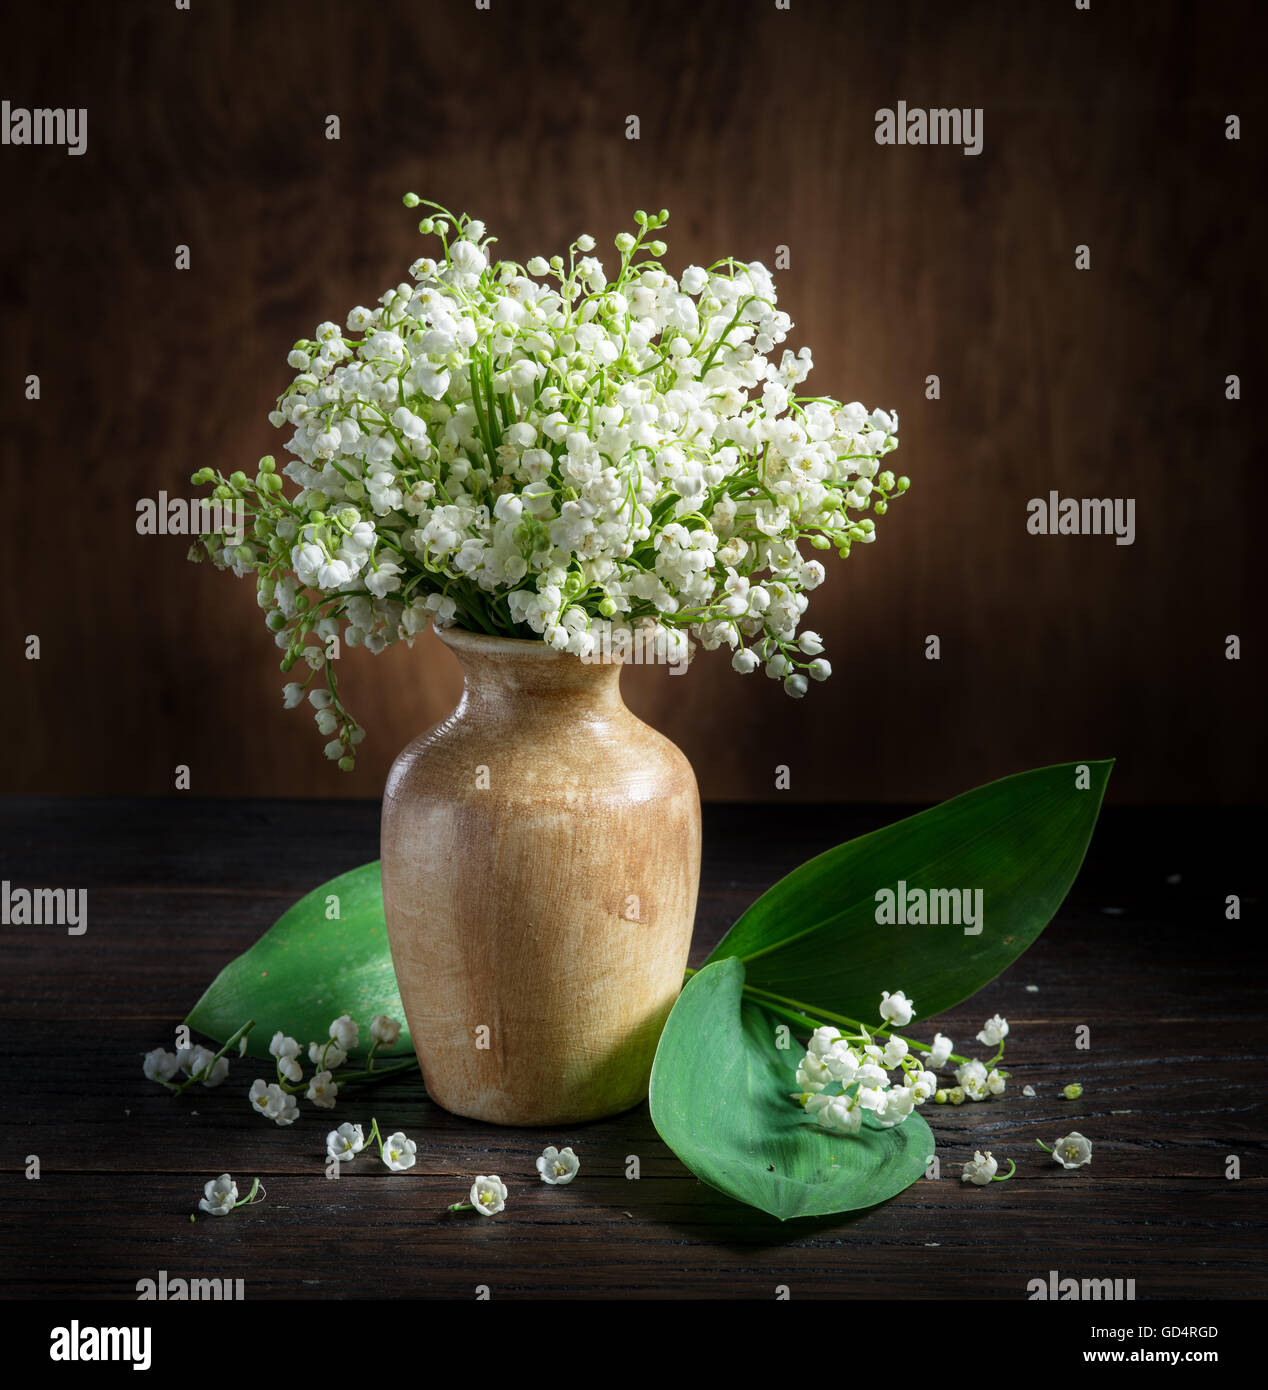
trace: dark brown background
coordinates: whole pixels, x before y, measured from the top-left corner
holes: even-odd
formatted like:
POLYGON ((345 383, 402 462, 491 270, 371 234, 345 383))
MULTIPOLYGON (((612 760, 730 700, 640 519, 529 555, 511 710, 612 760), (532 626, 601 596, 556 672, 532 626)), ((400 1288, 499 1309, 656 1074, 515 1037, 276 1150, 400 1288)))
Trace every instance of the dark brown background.
POLYGON ((3 791, 165 793, 184 762, 198 794, 375 795, 398 747, 448 710, 460 685, 455 661, 434 642, 346 659, 342 686, 370 732, 354 776, 326 765, 312 720, 281 709, 276 654, 248 584, 185 563, 183 540, 135 535, 136 499, 183 491, 197 466, 246 467, 282 443, 264 417, 291 374, 283 361, 291 341, 397 282, 421 245, 398 196, 407 188, 485 218, 508 256, 551 253, 584 228, 608 245, 636 207, 670 207, 670 268, 729 254, 772 261, 777 243, 792 249, 780 296, 816 357, 816 390, 899 410, 909 494, 811 602, 837 674, 800 705, 706 653, 687 679, 639 669, 625 675, 628 702, 689 753, 706 798, 769 798, 776 763, 789 763, 796 798, 922 801, 1049 760, 1118 755, 1111 797, 1123 801, 1247 801, 1264 774, 1256 726, 1263 686, 1250 578, 1254 517, 1263 506, 1261 389, 1252 358, 1262 309, 1262 82, 1249 5, 861 4, 736 0, 719 4, 411 3, 248 3, 8 5, 0 93, 16 105, 88 106, 88 154, 1 147, 0 376, 5 518, 0 616, 5 722, 3 791), (1137 542, 1028 536, 1025 503, 1048 493, 1136 498, 1137 542), (985 108, 985 152, 876 146, 874 110, 907 104, 985 108), (1241 374, 1244 400, 1224 400, 1226 374, 1241 374), (1091 245, 1092 271, 1074 270, 1075 244, 1091 245), (26 634, 41 635, 42 660, 23 660, 26 634), (1223 658, 1228 633, 1244 641, 1241 663, 1223 658), (41 375, 42 400, 22 399, 29 372, 41 375), (192 270, 173 269, 176 244, 191 246, 192 270), (927 633, 941 636, 942 661, 924 660, 927 633), (623 138, 627 114, 641 116, 641 142, 623 138), (941 376, 942 400, 923 399, 928 373, 941 376), (1224 116, 1236 112, 1244 138, 1225 140, 1224 116), (326 115, 340 116, 341 140, 324 138, 326 115))

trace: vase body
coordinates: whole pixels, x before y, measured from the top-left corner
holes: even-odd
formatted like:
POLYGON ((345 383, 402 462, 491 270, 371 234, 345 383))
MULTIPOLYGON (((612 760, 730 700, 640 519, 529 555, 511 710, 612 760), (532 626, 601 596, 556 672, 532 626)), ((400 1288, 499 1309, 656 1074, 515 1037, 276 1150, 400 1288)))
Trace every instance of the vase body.
POLYGON ((430 1098, 454 1113, 498 1124, 547 1125, 593 1119, 629 1108, 645 1098, 656 1043, 683 981, 695 911, 700 855, 700 804, 692 768, 677 747, 627 711, 619 694, 620 665, 587 663, 538 642, 484 636, 450 628, 438 633, 464 664, 464 693, 456 711, 401 752, 388 777, 382 815, 382 878, 388 935, 402 1001, 430 1098))

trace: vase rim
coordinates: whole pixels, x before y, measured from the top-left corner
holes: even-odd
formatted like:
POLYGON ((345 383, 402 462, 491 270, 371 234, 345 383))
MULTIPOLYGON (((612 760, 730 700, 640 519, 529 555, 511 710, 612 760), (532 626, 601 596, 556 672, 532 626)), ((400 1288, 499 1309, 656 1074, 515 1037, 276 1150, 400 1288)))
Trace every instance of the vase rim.
POLYGON ((555 649, 541 639, 527 639, 475 632, 455 626, 435 627, 436 636, 457 653, 464 652, 534 658, 553 661, 570 657, 580 663, 580 658, 568 652, 555 649))

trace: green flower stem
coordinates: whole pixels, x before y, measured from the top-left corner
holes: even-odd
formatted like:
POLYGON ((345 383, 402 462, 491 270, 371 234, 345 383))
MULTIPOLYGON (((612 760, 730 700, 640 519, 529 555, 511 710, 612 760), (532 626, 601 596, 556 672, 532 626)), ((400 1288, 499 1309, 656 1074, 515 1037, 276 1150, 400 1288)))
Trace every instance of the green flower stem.
MULTIPOLYGON (((771 1002, 784 1006, 784 1012, 796 1011, 802 1023, 811 1023, 810 1012, 819 1013, 826 1020, 839 1026, 845 1026, 874 1038, 891 1036, 891 1028, 886 1024, 872 1030, 857 1020, 821 1010, 817 1006, 783 996, 746 984, 742 991, 755 1001, 769 1006, 771 1002)), ((932 1052, 932 1045, 907 1038, 903 1035, 910 1049, 925 1052, 932 1052)), ((951 1053, 948 1059, 963 1064, 970 1059, 951 1053)), ((685 972, 688 978, 698 972, 689 967, 685 972)))
POLYGON ((1054 1150, 1045 1144, 1041 1140, 1037 1139, 1036 1140, 1037 1145, 1044 1151, 1049 1154, 1053 1154, 1054 1150))
POLYGON ((363 1084, 372 1084, 382 1080, 386 1080, 407 1070, 420 1069, 417 1058, 385 1067, 380 1067, 347 1074, 337 1072, 332 1075, 340 1087, 350 1083, 363 1084))
POLYGON ((449 1212, 454 1212, 471 1210, 475 1210, 474 1204, 467 1202, 460 1202, 448 1206, 444 1209, 449 1212))
POLYGON ((180 1084, 165 1083, 169 1088, 174 1097, 181 1094, 191 1085, 201 1077, 209 1074, 216 1064, 232 1046, 236 1045, 255 1025, 255 1020, 247 1020, 228 1040, 209 1064, 180 1084))
POLYGON ((246 1197, 239 1199, 234 1205, 235 1209, 243 1205, 251 1204, 258 1200, 262 1200, 266 1194, 261 1187, 260 1181, 257 1176, 253 1181, 251 1188, 246 1197))
POLYGON ((997 1175, 991 1180, 995 1182, 1003 1182, 1008 1180, 1013 1176, 1016 1171, 1016 1163, 1011 1159, 1009 1159, 1010 1167, 1010 1171, 1004 1175, 997 1175))

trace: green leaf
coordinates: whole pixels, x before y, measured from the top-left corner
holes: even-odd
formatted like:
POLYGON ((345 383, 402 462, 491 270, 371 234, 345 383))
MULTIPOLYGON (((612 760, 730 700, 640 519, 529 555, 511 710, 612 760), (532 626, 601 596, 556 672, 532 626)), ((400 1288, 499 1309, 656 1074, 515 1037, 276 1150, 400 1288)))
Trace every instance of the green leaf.
POLYGON ((882 990, 901 990, 914 1002, 920 1018, 933 1017, 972 995, 1018 958, 1058 910, 1083 862, 1113 762, 1108 761, 1052 766, 1004 778, 815 857, 776 884, 744 913, 709 957, 709 963, 735 956, 744 962, 748 985, 848 1017, 876 1023, 882 990), (982 931, 966 936, 963 925, 878 925, 878 890, 897 890, 900 880, 910 889, 966 889, 982 891, 982 931), (1082 767, 1087 787, 1079 789, 1076 774, 1082 767))
POLYGON ((696 1176, 719 1191, 781 1219, 828 1215, 872 1206, 897 1194, 922 1176, 934 1147, 929 1127, 917 1113, 898 1126, 884 1130, 869 1115, 859 1136, 834 1136, 821 1128, 790 1098, 802 1050, 776 1047, 776 1019, 742 995, 746 972, 737 960, 723 960, 707 966, 689 980, 668 1019, 655 1056, 650 1089, 651 1117, 662 1138, 696 1176))
POLYGON ((186 1019, 187 1025, 223 1044, 248 1018, 257 1020, 248 1040, 248 1055, 267 1058, 269 1042, 277 1029, 305 1044, 328 1038, 330 1021, 347 1011, 361 1026, 361 1043, 352 1056, 363 1057, 369 1050, 368 1024, 373 1015, 383 1013, 403 1022, 400 1042, 376 1055, 376 1066, 408 1058, 412 1049, 391 961, 384 916, 379 861, 375 861, 343 874, 316 888, 286 911, 260 940, 221 971, 186 1019), (338 898, 339 918, 327 919, 327 900, 332 894, 338 898))

